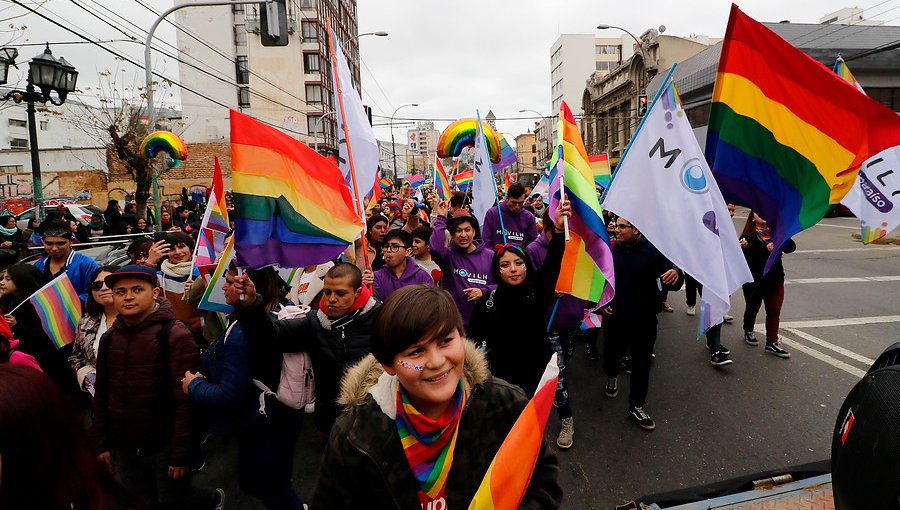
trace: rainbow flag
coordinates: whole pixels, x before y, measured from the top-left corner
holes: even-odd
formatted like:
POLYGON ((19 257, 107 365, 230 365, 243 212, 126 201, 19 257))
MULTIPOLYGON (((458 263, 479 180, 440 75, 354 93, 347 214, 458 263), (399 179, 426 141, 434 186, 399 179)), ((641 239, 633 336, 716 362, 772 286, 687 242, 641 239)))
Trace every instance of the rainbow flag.
POLYGON ((517 158, 515 150, 513 149, 502 135, 498 133, 500 140, 500 161, 493 165, 494 172, 497 172, 517 162, 517 158))
POLYGON ((388 189, 391 188, 392 184, 393 184, 391 180, 387 178, 382 177, 380 180, 380 186, 382 190, 388 189))
POLYGON ((587 301, 595 302, 602 306, 610 301, 614 293, 613 259, 605 221, 600 208, 594 177, 580 133, 567 103, 561 102, 558 126, 558 142, 551 161, 550 209, 551 219, 554 215, 561 197, 561 177, 564 177, 565 194, 571 205, 572 213, 569 219, 570 238, 567 242, 556 287, 557 292, 566 293, 587 301))
POLYGON ((440 199, 445 201, 450 199, 452 193, 449 180, 440 160, 436 155, 435 157, 434 187, 437 194, 440 199))
POLYGON ((726 201, 751 207, 769 224, 775 245, 766 267, 766 271, 781 253, 781 246, 794 235, 820 221, 832 204, 837 204, 856 182, 861 164, 871 157, 900 143, 900 120, 894 112, 860 93, 852 85, 751 18, 732 5, 712 99, 705 155, 726 201))
MULTIPOLYGON (((207 205, 207 211, 211 210, 208 221, 208 228, 226 234, 230 231, 229 219, 227 209, 225 197, 225 191, 221 168, 219 163, 218 156, 214 156, 214 174, 207 205)), ((224 245, 224 241, 221 248, 217 246, 219 252, 224 245)))
POLYGON ((416 188, 422 186, 425 182, 425 176, 422 174, 413 174, 406 177, 411 187, 416 188))
POLYGON ((841 55, 838 56, 833 67, 833 72, 865 94, 865 91, 852 73, 841 55))
POLYGON ((474 171, 470 169, 470 170, 463 171, 456 174, 453 178, 453 180, 456 185, 461 191, 467 191, 472 184, 474 176, 474 171))
POLYGON ((331 162, 300 142, 278 130, 232 109, 231 114, 231 140, 234 213, 235 219, 235 244, 239 265, 257 267, 276 264, 286 267, 301 267, 318 264, 336 258, 363 231, 363 221, 355 210, 350 191, 339 168, 331 162))
POLYGON ((63 273, 45 285, 28 298, 37 312, 44 330, 57 349, 64 347, 73 341, 76 335, 76 326, 82 314, 80 299, 67 275, 63 273))
POLYGON ((510 176, 508 171, 505 171, 504 182, 504 195, 508 194, 511 183, 510 176))
POLYGON ((553 354, 542 376, 535 394, 523 410, 495 455, 470 505, 468 510, 514 510, 518 508, 530 482, 541 448, 544 430, 552 407, 557 385, 559 372, 557 355, 553 354))
POLYGON ((611 180, 611 171, 608 154, 591 155, 588 159, 590 167, 593 173, 595 186, 598 195, 602 195, 604 191, 608 188, 611 180))

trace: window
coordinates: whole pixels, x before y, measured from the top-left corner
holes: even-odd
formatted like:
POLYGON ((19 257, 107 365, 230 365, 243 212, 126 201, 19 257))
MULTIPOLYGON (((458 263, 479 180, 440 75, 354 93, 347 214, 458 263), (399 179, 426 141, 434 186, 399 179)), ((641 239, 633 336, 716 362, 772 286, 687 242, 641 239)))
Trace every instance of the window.
POLYGON ((23 128, 27 126, 27 122, 24 120, 15 119, 10 118, 8 121, 10 127, 21 127, 23 128))
POLYGON ((39 121, 40 130, 45 131, 47 131, 48 130, 49 122, 50 121, 39 121))
POLYGON ((319 54, 315 53, 304 53, 303 57, 304 61, 304 65, 305 73, 309 74, 312 73, 320 73, 320 63, 319 54))
POLYGON ((316 21, 301 21, 301 32, 302 42, 316 42, 318 38, 318 27, 316 21))
POLYGON ((10 138, 10 147, 14 149, 24 149, 28 148, 28 140, 20 138, 10 138))
POLYGON ((313 104, 317 104, 322 102, 322 86, 318 84, 306 84, 306 99, 308 103, 313 104))
POLYGON ((238 106, 241 108, 246 108, 250 107, 250 92, 249 87, 238 87, 238 106))
POLYGON ((696 127, 703 126, 708 124, 711 105, 707 104, 692 108, 686 111, 687 117, 692 127, 696 127))
POLYGON ((245 85, 249 84, 249 56, 237 56, 235 61, 236 67, 236 80, 239 85, 245 85))
POLYGON ((315 2, 315 0, 299 0, 299 4, 301 8, 314 8, 316 7, 315 2))
POLYGON ((531 152, 533 153, 537 152, 536 148, 536 144, 532 144, 530 153, 531 152))
POLYGON ((247 46, 247 32, 245 24, 236 24, 234 27, 234 41, 236 46, 247 46))
POLYGON ((232 8, 232 12, 235 13, 241 13, 245 12, 245 6, 241 4, 237 5, 233 5, 232 8))
POLYGON ((621 56, 621 47, 617 45, 595 45, 596 54, 601 55, 610 55, 621 56))
POLYGON ((619 64, 615 62, 611 62, 598 61, 596 64, 596 71, 610 71, 616 67, 619 64))
POLYGON ((896 112, 900 107, 900 89, 887 87, 883 88, 870 87, 866 87, 865 91, 868 96, 886 106, 896 112))
POLYGON ((24 172, 24 167, 21 165, 0 165, 0 173, 20 173, 24 172))

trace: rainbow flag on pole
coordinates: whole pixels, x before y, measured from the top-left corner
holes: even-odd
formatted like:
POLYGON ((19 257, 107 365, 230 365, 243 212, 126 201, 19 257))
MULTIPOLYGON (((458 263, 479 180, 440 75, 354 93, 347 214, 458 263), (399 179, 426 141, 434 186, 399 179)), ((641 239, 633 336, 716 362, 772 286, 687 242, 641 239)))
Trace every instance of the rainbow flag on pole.
POLYGON ((500 170, 504 169, 517 162, 516 152, 509 144, 505 138, 499 132, 500 142, 500 161, 493 166, 495 172, 499 172, 500 170))
POLYGON ((591 169, 593 173, 595 186, 597 190, 598 196, 602 195, 604 191, 608 188, 611 180, 611 171, 608 154, 603 154, 593 155, 588 158, 591 169))
POLYGON ((766 269, 779 257, 784 243, 794 235, 820 221, 832 205, 838 203, 855 183, 862 165, 868 165, 900 144, 900 120, 893 111, 862 94, 852 85, 732 5, 712 99, 705 154, 726 201, 751 207, 770 225, 774 245, 766 269))
POLYGON ((80 299, 67 275, 63 273, 35 292, 29 299, 37 312, 44 330, 57 349, 64 347, 74 340, 76 333, 76 325, 81 316, 81 303, 80 299))
POLYGON ((838 55, 833 68, 833 72, 846 81, 850 83, 860 91, 865 94, 865 91, 852 73, 841 55, 838 55))
POLYGON ((453 178, 453 180, 457 187, 462 191, 466 191, 472 184, 474 176, 474 171, 470 169, 470 170, 463 171, 456 174, 453 178))
POLYGON ((510 430, 491 463, 470 505, 468 510, 514 510, 518 508, 530 482, 541 448, 544 430, 552 407, 558 380, 559 370, 557 362, 557 355, 553 354, 538 385, 538 389, 510 430))
POLYGON ((510 176, 508 170, 505 171, 504 180, 504 195, 505 197, 508 193, 511 185, 511 181, 510 176))
POLYGON ((604 219, 600 207, 594 177, 584 145, 573 116, 566 103, 562 101, 558 126, 558 142, 551 160, 550 213, 553 217, 561 198, 560 177, 564 177, 565 194, 571 205, 572 213, 569 219, 570 238, 567 242, 555 291, 572 295, 583 300, 597 303, 601 306, 609 302, 614 294, 614 277, 612 253, 604 219))
POLYGON ((276 264, 286 267, 304 267, 321 263, 339 256, 362 231, 363 223, 353 204, 350 191, 339 168, 335 164, 293 138, 242 113, 231 110, 231 127, 232 174, 234 185, 235 248, 240 266, 259 267, 276 264))
POLYGON ((449 180, 445 171, 439 158, 435 154, 435 161, 434 186, 440 200, 446 201, 450 199, 452 192, 449 180))
POLYGON ((412 174, 407 177, 407 180, 412 188, 417 188, 421 186, 425 183, 425 176, 422 174, 412 174))
POLYGON ((391 180, 387 178, 383 177, 380 180, 380 187, 382 190, 389 189, 392 185, 393 184, 391 180))

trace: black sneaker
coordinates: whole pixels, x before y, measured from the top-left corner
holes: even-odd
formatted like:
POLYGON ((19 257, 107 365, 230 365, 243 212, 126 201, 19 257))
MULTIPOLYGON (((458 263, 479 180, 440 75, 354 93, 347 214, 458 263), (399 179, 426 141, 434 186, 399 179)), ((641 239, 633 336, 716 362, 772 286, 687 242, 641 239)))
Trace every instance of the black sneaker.
POLYGON ((710 363, 714 366, 718 367, 730 364, 734 363, 729 357, 728 353, 726 353, 721 350, 711 354, 710 363))
POLYGON ((773 343, 767 342, 765 348, 765 352, 777 356, 781 358, 788 358, 792 355, 780 346, 780 342, 775 342, 773 343))
POLYGON ((636 420, 639 426, 646 430, 651 431, 655 429, 655 423, 644 410, 640 407, 631 407, 630 412, 631 416, 636 420))
POLYGON ((745 331, 744 334, 744 339, 747 344, 752 346, 756 346, 760 344, 759 343, 755 336, 755 333, 752 331, 745 331))
POLYGON ((605 395, 610 398, 615 398, 618 394, 617 382, 617 378, 608 378, 605 389, 605 395))
MULTIPOLYGON (((726 356, 730 356, 731 352, 727 347, 721 344, 720 345, 718 351, 719 352, 726 355, 726 356)), ((709 346, 707 346, 707 350, 711 353, 713 353, 709 346)))

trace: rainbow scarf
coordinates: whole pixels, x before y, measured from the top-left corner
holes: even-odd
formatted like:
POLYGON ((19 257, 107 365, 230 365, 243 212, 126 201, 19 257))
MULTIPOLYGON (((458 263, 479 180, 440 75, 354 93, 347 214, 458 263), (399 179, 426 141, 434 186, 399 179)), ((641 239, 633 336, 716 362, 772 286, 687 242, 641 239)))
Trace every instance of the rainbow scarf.
POLYGON ((435 420, 419 413, 413 406, 405 389, 400 384, 397 396, 397 407, 396 426, 407 459, 420 488, 420 500, 423 504, 441 497, 444 493, 447 480, 452 465, 460 418, 466 401, 462 380, 460 380, 457 390, 452 399, 451 404, 443 414, 435 420))
POLYGON ((759 241, 765 245, 767 245, 772 241, 770 231, 768 227, 764 227, 756 226, 755 228, 756 236, 759 241))

